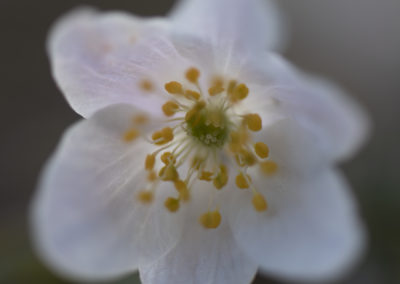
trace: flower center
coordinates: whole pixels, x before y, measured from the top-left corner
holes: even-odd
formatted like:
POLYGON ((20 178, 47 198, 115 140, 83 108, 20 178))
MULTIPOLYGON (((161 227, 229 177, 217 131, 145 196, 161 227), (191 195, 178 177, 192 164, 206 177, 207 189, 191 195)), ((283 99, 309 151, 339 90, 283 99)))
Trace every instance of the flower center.
MULTIPOLYGON (((148 174, 146 188, 138 193, 138 200, 146 205, 152 202, 160 182, 172 182, 177 192, 176 196, 168 197, 165 201, 165 206, 171 213, 179 210, 182 202, 189 202, 191 198, 191 193, 196 182, 210 182, 216 190, 220 190, 226 186, 229 180, 229 170, 233 169, 236 173, 234 178, 237 189, 248 190, 252 195, 251 201, 255 210, 259 212, 267 210, 268 205, 264 196, 257 191, 248 172, 249 167, 258 166, 263 175, 273 175, 278 169, 277 163, 269 159, 269 147, 262 142, 253 143, 251 133, 262 130, 262 119, 257 113, 241 113, 236 109, 249 94, 249 88, 243 83, 218 77, 212 78, 206 94, 199 85, 200 71, 196 68, 190 68, 185 72, 186 85, 176 81, 167 82, 164 87, 169 98, 167 102, 162 105, 162 110, 167 118, 165 123, 174 124, 154 132, 149 141, 158 147, 156 151, 148 154, 144 162, 144 167, 148 174)), ((213 196, 206 212, 199 217, 199 221, 206 229, 214 229, 220 225, 221 217, 218 204, 213 204, 213 196)), ((135 127, 124 133, 123 139, 128 143, 134 140, 139 134, 135 127)), ((147 88, 152 83, 146 80, 141 83, 142 90, 149 91, 154 88, 147 88)), ((144 123, 141 119, 136 118, 137 123, 144 123)))

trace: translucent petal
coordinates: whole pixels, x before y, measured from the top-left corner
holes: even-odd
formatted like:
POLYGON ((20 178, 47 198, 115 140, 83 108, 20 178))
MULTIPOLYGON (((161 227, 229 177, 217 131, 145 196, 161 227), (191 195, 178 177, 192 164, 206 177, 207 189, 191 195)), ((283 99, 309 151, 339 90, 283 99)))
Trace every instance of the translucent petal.
POLYGON ((265 196, 269 206, 268 211, 261 213, 255 211, 251 206, 250 197, 243 192, 241 196, 237 195, 230 216, 230 222, 234 236, 240 246, 258 264, 262 270, 278 277, 293 280, 313 281, 338 277, 343 273, 350 269, 364 247, 365 235, 359 219, 353 198, 346 183, 338 173, 329 169, 322 169, 316 172, 314 178, 292 181, 291 185, 284 188, 263 187, 265 179, 260 177, 253 177, 255 184, 265 196))
POLYGON ((35 243, 39 253, 47 263, 61 274, 79 279, 90 280, 109 279, 134 270, 141 264, 145 264, 165 253, 176 244, 181 233, 182 221, 179 213, 173 215, 166 212, 163 203, 167 195, 176 192, 173 188, 160 185, 152 204, 146 205, 137 201, 138 191, 147 187, 144 165, 145 155, 151 151, 149 144, 141 137, 131 141, 124 140, 124 134, 133 127, 145 136, 151 125, 145 127, 133 126, 133 119, 139 112, 129 105, 114 105, 98 112, 88 120, 79 122, 68 130, 56 152, 49 162, 43 174, 32 208, 32 221, 35 243))

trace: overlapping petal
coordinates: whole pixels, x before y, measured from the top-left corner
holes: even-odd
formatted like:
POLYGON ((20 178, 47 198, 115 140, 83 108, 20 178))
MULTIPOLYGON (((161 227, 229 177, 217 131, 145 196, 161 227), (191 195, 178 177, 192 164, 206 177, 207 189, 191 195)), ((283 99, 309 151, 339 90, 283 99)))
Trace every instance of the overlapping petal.
MULTIPOLYGON (((32 209, 34 234, 37 247, 46 262, 62 274, 90 280, 106 279, 115 277, 132 271, 167 252, 179 239, 183 221, 178 214, 166 214, 163 204, 164 200, 174 189, 160 184, 156 200, 150 205, 141 204, 137 200, 138 190, 144 189, 146 176, 143 172, 145 155, 151 150, 149 144, 140 138, 131 142, 124 141, 123 136, 126 131, 132 128, 133 118, 139 112, 130 105, 114 105, 98 112, 92 118, 77 123, 66 133, 59 147, 46 168, 32 209)), ((136 128, 145 133, 146 128, 136 128)))
POLYGON ((285 35, 283 19, 273 1, 259 0, 183 0, 177 3, 176 7, 172 12, 170 16, 172 20, 174 31, 197 36, 212 44, 216 47, 224 47, 227 49, 238 49, 246 52, 267 49, 279 48, 283 43, 285 35))
POLYGON ((245 192, 236 196, 237 200, 232 203, 230 222, 235 239, 240 247, 259 264, 262 270, 278 277, 295 280, 318 280, 336 277, 351 268, 351 264, 359 256, 364 244, 364 236, 353 198, 346 183, 338 172, 330 169, 323 169, 315 172, 314 178, 292 181, 292 185, 282 188, 266 187, 263 179, 255 179, 254 184, 265 196, 269 204, 269 209, 263 213, 255 212, 251 207, 249 197, 245 192))

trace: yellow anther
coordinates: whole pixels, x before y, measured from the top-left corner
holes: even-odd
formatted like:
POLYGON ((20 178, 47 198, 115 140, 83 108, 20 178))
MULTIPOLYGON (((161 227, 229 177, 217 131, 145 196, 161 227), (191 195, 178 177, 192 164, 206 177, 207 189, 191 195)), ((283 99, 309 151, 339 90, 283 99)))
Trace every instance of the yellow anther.
POLYGON ((213 86, 208 89, 208 92, 210 96, 214 96, 223 92, 224 90, 225 89, 221 86, 216 86, 218 85, 214 86, 213 86))
POLYGON ((170 197, 166 199, 164 204, 167 209, 171 212, 175 212, 179 210, 180 204, 180 203, 179 199, 174 198, 170 197))
POLYGON ((175 166, 171 165, 167 165, 169 166, 165 166, 160 170, 159 175, 163 181, 175 181, 179 179, 179 175, 177 171, 175 166))
POLYGON ((126 131, 123 136, 123 140, 126 142, 130 142, 136 139, 139 135, 139 131, 135 129, 131 129, 131 130, 126 131))
POLYGON ((263 173, 267 175, 271 175, 276 173, 278 169, 278 165, 273 161, 265 161, 260 164, 260 168, 263 173))
POLYGON ((204 158, 196 156, 195 156, 192 161, 191 166, 193 168, 197 170, 199 170, 199 169, 201 165, 204 161, 204 158))
POLYGON ((249 92, 249 91, 248 87, 244 84, 240 84, 234 88, 233 93, 233 99, 234 101, 241 100, 245 99, 247 96, 249 92))
POLYGON ((259 193, 255 193, 253 197, 252 202, 254 209, 259 212, 265 211, 268 209, 268 205, 264 197, 264 196, 259 193))
POLYGON ((262 142, 258 142, 254 144, 254 148, 257 155, 261 158, 267 158, 269 154, 269 149, 267 145, 262 142))
POLYGON ((262 129, 262 122, 261 117, 257 114, 247 114, 244 120, 248 128, 253 131, 258 131, 262 129))
POLYGON ((172 101, 167 101, 164 105, 163 103, 162 109, 165 115, 169 117, 169 116, 173 116, 179 109, 179 105, 176 103, 172 101))
POLYGON ((200 75, 200 71, 196 68, 191 68, 187 70, 185 74, 186 79, 192 83, 197 83, 198 79, 200 75))
POLYGON ((164 152, 161 156, 161 160, 164 164, 169 165, 170 163, 175 164, 176 161, 174 157, 171 153, 172 152, 164 152))
POLYGON ((250 152, 242 148, 241 150, 240 148, 238 155, 236 156, 237 158, 238 164, 241 166, 253 166, 257 161, 256 157, 250 152))
POLYGON ((227 184, 228 180, 228 171, 225 165, 221 165, 220 167, 220 171, 216 177, 214 178, 213 183, 214 187, 218 189, 220 189, 224 187, 227 184))
POLYGON ((234 131, 230 133, 230 150, 235 153, 236 152, 240 151, 243 147, 248 141, 249 139, 249 135, 247 131, 244 127, 243 127, 238 130, 239 131, 234 131))
POLYGON ((220 225, 221 221, 221 215, 219 211, 217 209, 216 211, 210 212, 211 211, 204 213, 201 217, 200 215, 199 222, 207 229, 214 229, 216 228, 220 225))
POLYGON ((148 174, 147 178, 148 180, 148 181, 152 182, 156 180, 157 180, 157 175, 155 171, 153 170, 151 170, 148 174))
POLYGON ((137 198, 140 202, 144 204, 148 204, 152 202, 154 198, 153 194, 152 192, 147 190, 143 190, 138 193, 137 198))
POLYGON ((168 93, 173 94, 183 94, 183 89, 182 85, 179 82, 173 81, 170 82, 165 84, 165 89, 168 93))
POLYGON ((249 184, 248 180, 251 181, 251 180, 250 176, 246 174, 246 177, 243 173, 239 173, 236 177, 235 182, 239 189, 245 189, 249 188, 249 184))
POLYGON ((140 81, 139 86, 143 91, 150 92, 154 90, 154 86, 152 82, 151 81, 147 79, 142 79, 144 80, 140 81))
POLYGON ((188 100, 189 99, 199 100, 201 96, 202 95, 198 92, 190 90, 186 90, 185 92, 185 96, 188 100))
POLYGON ((146 156, 145 163, 145 169, 149 171, 153 169, 155 162, 155 156, 152 154, 150 154, 146 156))
POLYGON ((187 112, 185 116, 185 121, 187 122, 191 122, 193 126, 194 125, 195 125, 200 121, 201 117, 201 111, 206 105, 207 104, 203 101, 198 101, 192 108, 192 109, 187 112))
POLYGON ((179 193, 179 198, 184 201, 189 201, 190 199, 190 193, 185 182, 181 180, 178 180, 174 182, 174 184, 176 189, 179 193))
POLYGON ((212 179, 213 173, 208 171, 202 171, 199 177, 200 180, 209 181, 213 180, 212 179))
POLYGON ((234 91, 236 86, 237 86, 237 81, 233 80, 232 80, 228 83, 228 87, 227 91, 229 95, 232 95, 234 91))
POLYGON ((132 121, 133 121, 134 124, 142 125, 145 124, 149 121, 149 117, 147 115, 143 114, 139 114, 135 116, 134 116, 132 121))
POLYGON ((158 145, 162 145, 167 143, 173 140, 174 136, 173 133, 173 129, 169 127, 166 127, 162 129, 162 130, 154 132, 152 136, 152 138, 155 144, 158 145))

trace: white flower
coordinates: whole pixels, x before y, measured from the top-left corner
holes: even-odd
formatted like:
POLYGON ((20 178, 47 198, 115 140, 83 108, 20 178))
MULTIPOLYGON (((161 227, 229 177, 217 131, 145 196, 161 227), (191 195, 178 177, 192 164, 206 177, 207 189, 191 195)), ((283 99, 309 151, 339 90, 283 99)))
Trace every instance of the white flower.
POLYGON ((51 34, 48 46, 54 77, 73 109, 86 118, 70 128, 45 169, 33 207, 33 229, 38 250, 47 264, 65 276, 86 280, 112 279, 139 269, 143 284, 186 283, 241 284, 251 282, 258 269, 284 279, 315 280, 336 276, 346 270, 359 254, 363 245, 364 235, 348 185, 333 165, 347 158, 358 149, 366 134, 367 126, 363 112, 336 87, 319 78, 304 75, 271 51, 278 43, 277 18, 269 2, 254 0, 195 0, 182 2, 168 19, 141 19, 122 13, 100 13, 87 9, 72 12, 58 23, 51 34))

